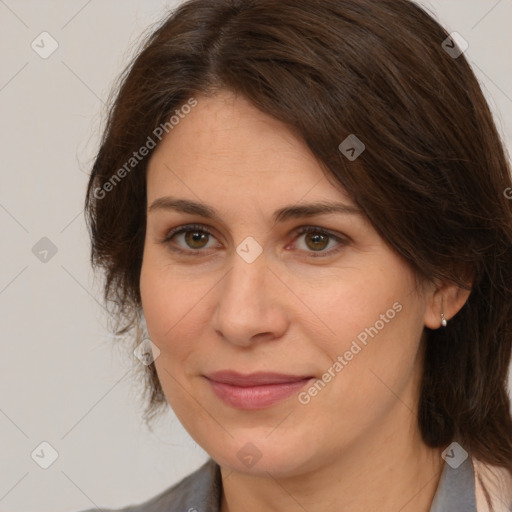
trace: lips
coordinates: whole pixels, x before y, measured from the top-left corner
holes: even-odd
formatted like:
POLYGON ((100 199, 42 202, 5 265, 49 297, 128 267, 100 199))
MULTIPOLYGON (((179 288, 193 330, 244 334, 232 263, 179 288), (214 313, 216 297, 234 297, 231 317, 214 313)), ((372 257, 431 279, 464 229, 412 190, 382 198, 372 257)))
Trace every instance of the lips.
POLYGON ((265 372, 258 372, 244 375, 233 371, 218 371, 205 376, 209 379, 218 382, 235 386, 246 387, 263 385, 267 385, 287 383, 297 382, 306 379, 311 378, 311 376, 302 376, 265 372))
POLYGON ((240 409, 260 409, 269 407, 285 399, 305 386, 313 376, 295 375, 265 372, 258 372, 244 375, 230 370, 211 373, 205 376, 218 398, 228 405, 240 409))

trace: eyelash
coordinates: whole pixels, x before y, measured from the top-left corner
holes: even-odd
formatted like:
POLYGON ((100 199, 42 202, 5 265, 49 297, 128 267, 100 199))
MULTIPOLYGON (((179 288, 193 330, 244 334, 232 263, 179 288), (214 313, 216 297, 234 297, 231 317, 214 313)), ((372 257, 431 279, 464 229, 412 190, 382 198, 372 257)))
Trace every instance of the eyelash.
MULTIPOLYGON (((172 251, 187 255, 202 256, 203 251, 202 249, 194 250, 193 249, 185 250, 171 244, 171 240, 179 234, 191 231, 198 232, 214 237, 213 233, 200 224, 189 224, 172 229, 161 242, 168 246, 172 251)), ((296 235, 297 238, 304 234, 313 233, 327 236, 331 239, 333 239, 339 243, 338 247, 327 251, 305 251, 311 253, 310 257, 326 257, 341 251, 348 242, 348 240, 342 237, 336 235, 322 228, 314 226, 305 226, 300 228, 296 235)))

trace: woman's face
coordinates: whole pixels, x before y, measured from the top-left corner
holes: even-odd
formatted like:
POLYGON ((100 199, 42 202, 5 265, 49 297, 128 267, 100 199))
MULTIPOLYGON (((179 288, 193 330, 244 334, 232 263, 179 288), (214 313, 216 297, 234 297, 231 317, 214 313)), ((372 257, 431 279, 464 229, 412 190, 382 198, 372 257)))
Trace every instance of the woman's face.
POLYGON ((379 439, 387 443, 415 431, 417 422, 414 412, 421 370, 420 341, 429 307, 426 288, 419 288, 407 263, 389 248, 340 187, 328 180, 307 147, 281 123, 254 108, 246 99, 224 92, 210 98, 197 96, 197 105, 184 115, 159 145, 149 163, 147 179, 148 216, 141 280, 142 303, 150 337, 161 353, 154 363, 169 404, 192 437, 222 466, 247 473, 285 475, 312 470, 351 451, 371 446, 367 441, 379 439), (338 211, 317 212, 317 203, 342 205, 338 211), (170 230, 188 226, 188 230, 172 235, 170 230), (224 370, 239 374, 213 375, 224 370), (301 232, 310 225, 312 232, 301 232))

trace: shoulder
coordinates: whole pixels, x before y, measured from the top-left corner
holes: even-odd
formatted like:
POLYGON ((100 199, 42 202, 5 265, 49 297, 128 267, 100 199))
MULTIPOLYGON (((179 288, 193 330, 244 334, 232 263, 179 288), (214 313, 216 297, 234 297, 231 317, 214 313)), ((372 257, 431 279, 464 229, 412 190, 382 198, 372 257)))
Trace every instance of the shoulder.
POLYGON ((485 463, 473 457, 473 461, 475 484, 475 493, 477 508, 478 512, 512 512, 512 475, 504 468, 485 463))
MULTIPOLYGON (((211 458, 206 463, 197 470, 180 481, 156 496, 145 502, 137 505, 132 505, 121 509, 115 510, 101 508, 101 512, 200 512, 218 512, 219 508, 221 483, 220 468, 211 458)), ((87 510, 81 512, 97 512, 98 508, 87 510)))

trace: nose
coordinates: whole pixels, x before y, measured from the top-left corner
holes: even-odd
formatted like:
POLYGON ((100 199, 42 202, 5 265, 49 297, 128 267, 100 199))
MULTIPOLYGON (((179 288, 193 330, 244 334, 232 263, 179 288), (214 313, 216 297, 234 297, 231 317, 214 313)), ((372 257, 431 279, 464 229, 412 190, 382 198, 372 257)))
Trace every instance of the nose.
POLYGON ((238 346, 247 347, 257 342, 268 341, 282 337, 288 326, 288 319, 285 306, 286 288, 268 265, 263 252, 254 262, 248 263, 235 252, 233 256, 233 265, 219 284, 217 288, 217 301, 212 320, 213 326, 218 335, 228 342, 238 346))

